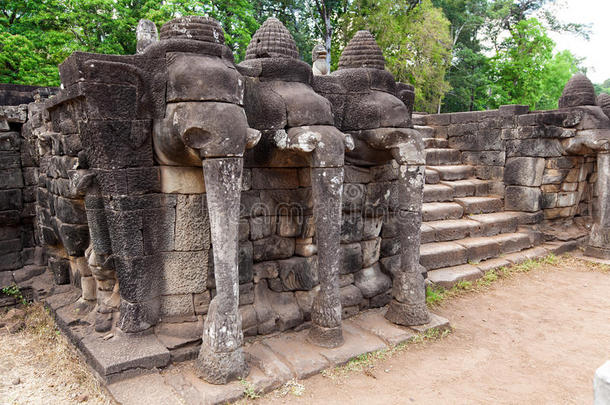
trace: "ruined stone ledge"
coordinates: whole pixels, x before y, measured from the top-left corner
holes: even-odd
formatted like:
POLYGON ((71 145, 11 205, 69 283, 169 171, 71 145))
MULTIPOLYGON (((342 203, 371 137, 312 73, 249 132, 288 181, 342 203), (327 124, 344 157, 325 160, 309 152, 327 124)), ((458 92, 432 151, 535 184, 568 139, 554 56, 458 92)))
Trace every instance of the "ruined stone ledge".
MULTIPOLYGON (((425 325, 409 328, 393 325, 383 317, 385 309, 377 309, 364 312, 343 323, 345 342, 340 348, 326 349, 311 345, 306 340, 307 330, 289 332, 258 340, 244 347, 251 369, 249 376, 245 379, 257 393, 266 393, 281 386, 286 382, 295 378, 301 379, 317 374, 323 370, 341 365, 358 356, 412 340, 420 333, 425 333, 431 329, 444 330, 450 329, 449 321, 432 313, 431 323, 425 325)), ((156 404, 216 404, 233 402, 243 397, 245 387, 242 383, 235 381, 225 385, 212 385, 200 379, 192 361, 177 365, 173 365, 161 371, 157 371, 112 383, 108 387, 109 391, 118 402, 126 405, 143 403, 156 404)))

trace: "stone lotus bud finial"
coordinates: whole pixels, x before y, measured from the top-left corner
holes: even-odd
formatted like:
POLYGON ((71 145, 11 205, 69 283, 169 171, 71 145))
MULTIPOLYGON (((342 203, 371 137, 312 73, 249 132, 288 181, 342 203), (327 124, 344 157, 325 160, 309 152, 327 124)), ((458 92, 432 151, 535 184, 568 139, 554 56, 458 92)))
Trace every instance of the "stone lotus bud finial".
POLYGON ((136 47, 137 54, 142 54, 148 46, 158 41, 159 40, 157 28, 155 24, 151 21, 146 19, 141 19, 139 22, 136 30, 137 48, 136 47))
POLYGON ((601 93, 598 97, 597 100, 597 104, 608 117, 610 118, 610 94, 605 93, 601 93))
POLYGON ((372 34, 367 30, 361 30, 356 33, 345 48, 339 60, 338 69, 357 68, 370 68, 383 70, 385 66, 385 60, 381 49, 376 42, 372 34))
POLYGON ((174 39, 184 39, 221 44, 225 44, 224 33, 222 27, 219 22, 212 18, 203 16, 186 16, 171 20, 162 26, 160 35, 161 40, 174 39))
POLYGON ((269 17, 254 34, 246 50, 246 60, 262 58, 289 58, 298 59, 299 56, 295 40, 285 26, 277 18, 269 17))
POLYGON ((596 105, 596 99, 594 87, 590 80, 582 73, 577 73, 569 80, 565 86, 561 97, 559 100, 559 108, 564 108, 589 105, 596 105))
POLYGON ((312 51, 312 62, 313 60, 312 70, 314 75, 329 75, 329 67, 326 59, 327 57, 327 51, 325 46, 321 44, 317 44, 312 51))

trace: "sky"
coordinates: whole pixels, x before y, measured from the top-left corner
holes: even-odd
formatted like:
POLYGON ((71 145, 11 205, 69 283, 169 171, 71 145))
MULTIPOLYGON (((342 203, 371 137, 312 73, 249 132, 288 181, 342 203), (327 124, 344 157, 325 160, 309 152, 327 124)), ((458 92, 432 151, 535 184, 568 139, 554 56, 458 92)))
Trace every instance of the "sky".
POLYGON ((556 51, 568 50, 578 57, 585 58, 583 64, 587 69, 587 76, 595 83, 601 83, 610 77, 610 0, 561 0, 552 8, 561 22, 569 22, 591 24, 591 33, 589 41, 571 34, 565 34, 549 33, 550 37, 556 42, 556 51))

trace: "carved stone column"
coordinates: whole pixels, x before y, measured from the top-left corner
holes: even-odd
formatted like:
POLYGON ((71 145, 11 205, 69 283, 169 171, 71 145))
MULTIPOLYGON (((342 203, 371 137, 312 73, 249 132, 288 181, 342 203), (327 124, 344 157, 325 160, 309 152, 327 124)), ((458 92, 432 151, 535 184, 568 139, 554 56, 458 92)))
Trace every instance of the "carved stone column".
POLYGON ((198 362, 205 379, 209 382, 217 384, 224 384, 231 380, 247 376, 249 371, 242 348, 243 334, 241 327, 241 317, 238 310, 239 299, 238 260, 238 240, 240 201, 240 192, 243 162, 243 158, 216 158, 203 160, 203 168, 206 187, 207 204, 209 212, 212 244, 214 248, 214 264, 216 289, 217 293, 211 302, 204 325, 202 346, 199 355, 198 362))
POLYGON ((343 179, 343 168, 335 167, 326 168, 312 167, 311 172, 312 189, 314 201, 314 217, 316 229, 316 238, 318 250, 318 273, 320 284, 320 290, 314 300, 311 315, 313 324, 308 337, 311 342, 317 345, 330 348, 340 346, 343 342, 341 323, 341 305, 339 292, 340 248, 340 237, 343 179))
POLYGON ((428 323, 430 318, 426 302, 424 279, 419 261, 420 257, 420 231, 422 220, 422 207, 425 166, 417 165, 408 166, 404 164, 400 166, 398 184, 401 197, 399 211, 396 217, 399 225, 401 245, 401 265, 393 280, 392 299, 385 317, 393 323, 404 325, 419 325, 428 323))
POLYGON ((610 152, 605 151, 597 153, 597 181, 595 186, 597 190, 597 198, 596 202, 597 206, 594 210, 594 222, 586 249, 585 254, 589 256, 605 259, 610 259, 610 152))

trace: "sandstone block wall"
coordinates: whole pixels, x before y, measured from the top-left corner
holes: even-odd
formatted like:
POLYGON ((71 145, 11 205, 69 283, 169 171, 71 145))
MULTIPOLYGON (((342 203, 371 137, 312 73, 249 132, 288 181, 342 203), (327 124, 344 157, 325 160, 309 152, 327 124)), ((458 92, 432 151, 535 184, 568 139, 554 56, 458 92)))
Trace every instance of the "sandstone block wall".
POLYGON ((577 136, 577 130, 587 126, 587 107, 580 107, 549 111, 529 111, 528 106, 503 106, 498 110, 419 116, 419 123, 434 128, 435 137, 448 139, 449 146, 461 152, 462 163, 474 166, 478 179, 493 180, 491 193, 504 197, 505 210, 529 212, 538 216, 536 221, 572 218, 576 216, 591 216, 595 187, 596 158, 594 151, 584 151, 577 154, 567 152, 570 142, 577 136))
MULTIPOLYGON (((28 107, 24 104, 18 105, 0 105, 0 287, 7 287, 15 282, 14 273, 26 266, 37 264, 42 264, 42 257, 36 248, 39 244, 35 236, 34 227, 36 211, 36 187, 38 180, 38 165, 34 157, 33 151, 23 134, 23 124, 27 121, 28 107)), ((9 102, 27 102, 32 100, 31 90, 27 99, 21 94, 6 94, 14 91, 17 86, 7 85, 0 85, 0 99, 9 102)), ((17 272, 17 281, 24 275, 17 272)))

